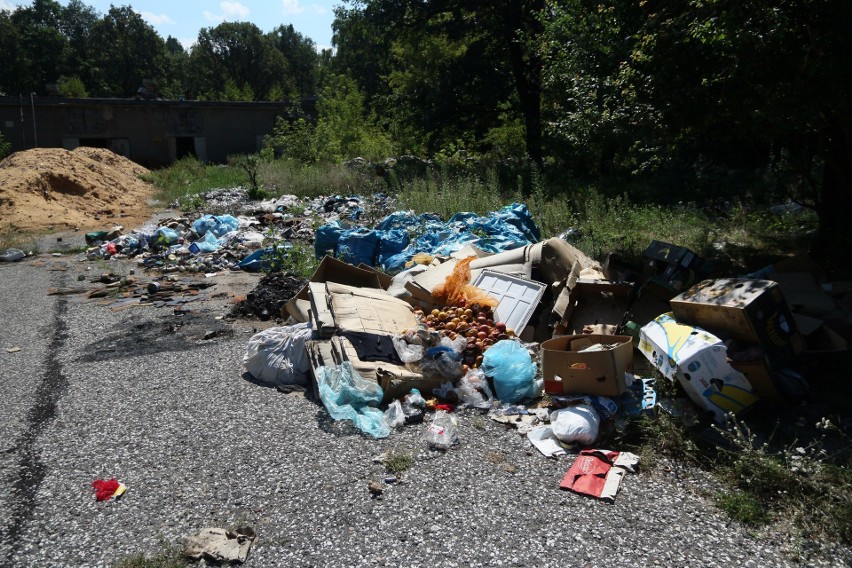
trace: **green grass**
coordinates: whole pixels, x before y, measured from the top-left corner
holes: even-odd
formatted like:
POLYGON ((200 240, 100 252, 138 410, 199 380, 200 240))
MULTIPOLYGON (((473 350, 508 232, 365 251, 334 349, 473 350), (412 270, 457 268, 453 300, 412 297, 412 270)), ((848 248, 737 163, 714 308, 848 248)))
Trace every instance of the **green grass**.
POLYGON ((411 454, 400 452, 390 452, 385 462, 385 468, 388 473, 395 474, 400 474, 412 467, 414 463, 414 458, 411 454))
POLYGON ((156 185, 158 191, 155 195, 155 199, 163 205, 167 205, 177 200, 183 202, 201 204, 195 196, 216 188, 228 188, 240 186, 248 187, 247 178, 245 172, 236 167, 204 164, 192 157, 187 157, 176 162, 169 167, 152 171, 144 176, 143 179, 156 185))
POLYGON ((261 184, 267 193, 278 196, 285 194, 291 194, 303 197, 313 197, 323 195, 366 195, 387 190, 384 182, 371 172, 340 164, 304 164, 291 160, 279 159, 270 161, 262 161, 259 167, 259 176, 261 184))
POLYGON ((191 564, 187 559, 183 557, 177 547, 171 547, 150 557, 142 552, 127 556, 112 564, 112 568, 185 568, 196 563, 191 564))

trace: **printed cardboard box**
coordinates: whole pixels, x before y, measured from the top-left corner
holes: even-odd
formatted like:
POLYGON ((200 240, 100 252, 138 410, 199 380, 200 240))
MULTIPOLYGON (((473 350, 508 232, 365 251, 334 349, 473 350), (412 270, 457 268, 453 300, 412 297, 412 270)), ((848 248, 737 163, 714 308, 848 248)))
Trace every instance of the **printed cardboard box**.
POLYGON ((556 337, 541 343, 542 368, 545 391, 551 394, 576 394, 618 397, 626 390, 625 373, 632 370, 632 339, 628 336, 588 334, 556 337), (602 344, 608 349, 583 351, 602 344))
POLYGON ((732 368, 727 357, 727 349, 721 339, 700 328, 679 323, 669 314, 663 314, 642 328, 640 334, 639 350, 663 375, 672 380, 677 380, 691 399, 701 408, 711 412, 717 422, 723 422, 727 413, 738 413, 753 405, 758 399, 743 374, 732 368))
POLYGON ((805 344, 778 284, 768 280, 742 279, 718 279, 703 281, 669 301, 675 319, 680 322, 701 327, 724 338, 732 338, 745 343, 760 345, 774 366, 783 366, 792 363, 798 354, 804 350, 805 344))

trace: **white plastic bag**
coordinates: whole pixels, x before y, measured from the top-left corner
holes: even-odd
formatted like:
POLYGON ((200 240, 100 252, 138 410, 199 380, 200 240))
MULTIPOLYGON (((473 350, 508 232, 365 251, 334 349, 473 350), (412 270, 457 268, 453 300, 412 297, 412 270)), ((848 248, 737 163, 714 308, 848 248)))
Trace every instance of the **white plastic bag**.
POLYGON ((391 429, 396 428, 405 424, 406 415, 405 415, 402 404, 399 400, 394 400, 388 407, 384 414, 385 421, 391 429))
POLYGON ((442 450, 447 450, 453 445, 458 442, 457 428, 454 419, 451 415, 444 411, 439 410, 433 415, 431 423, 428 425, 425 436, 430 447, 442 450))
POLYGON ((307 385, 310 363, 306 350, 305 343, 311 336, 312 330, 309 322, 289 326, 273 327, 257 333, 249 339, 243 362, 246 369, 256 379, 273 386, 284 385, 307 385))
POLYGON ((567 443, 578 443, 587 447, 594 444, 599 432, 600 419, 596 411, 589 405, 582 404, 575 406, 568 407, 552 412, 550 416, 552 433, 560 440, 567 443))

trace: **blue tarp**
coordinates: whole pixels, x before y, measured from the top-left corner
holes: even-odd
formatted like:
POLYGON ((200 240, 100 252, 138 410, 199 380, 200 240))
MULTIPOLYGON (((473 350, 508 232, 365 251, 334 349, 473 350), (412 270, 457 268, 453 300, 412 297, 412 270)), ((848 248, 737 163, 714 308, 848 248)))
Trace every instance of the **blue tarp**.
POLYGON ((383 269, 391 273, 400 271, 414 255, 421 252, 436 255, 448 255, 472 244, 487 252, 497 253, 538 242, 541 234, 525 204, 514 203, 486 216, 480 216, 473 213, 458 213, 445 222, 433 214, 416 215, 410 212, 397 211, 384 218, 372 231, 363 227, 344 229, 338 224, 325 225, 319 229, 315 246, 317 258, 324 256, 329 249, 345 261, 355 264, 363 262, 370 265, 380 264, 383 269), (358 246, 352 247, 353 238, 358 246), (372 246, 373 239, 377 241, 376 246, 372 246), (341 242, 346 246, 340 247, 341 242))

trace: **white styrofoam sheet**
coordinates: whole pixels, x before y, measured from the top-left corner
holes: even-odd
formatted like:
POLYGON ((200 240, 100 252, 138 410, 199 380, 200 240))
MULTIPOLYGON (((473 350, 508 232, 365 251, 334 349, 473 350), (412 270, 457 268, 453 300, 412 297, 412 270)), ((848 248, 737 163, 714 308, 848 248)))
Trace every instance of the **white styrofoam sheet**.
POLYGON ((487 270, 483 270, 474 280, 473 285, 485 291, 497 299, 499 303, 495 311, 498 320, 504 322, 506 326, 520 334, 523 330, 543 296, 546 286, 541 283, 516 277, 508 274, 487 270))

